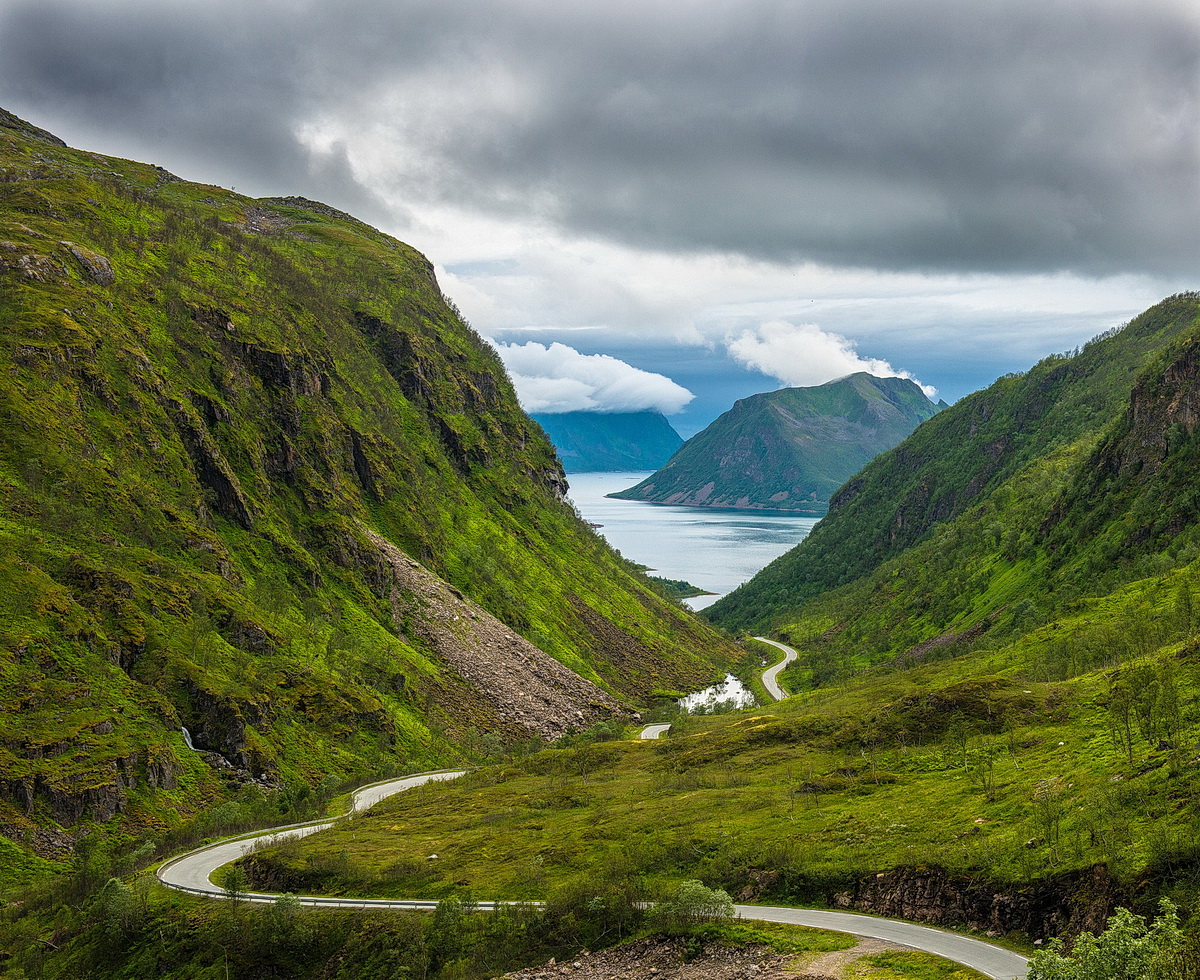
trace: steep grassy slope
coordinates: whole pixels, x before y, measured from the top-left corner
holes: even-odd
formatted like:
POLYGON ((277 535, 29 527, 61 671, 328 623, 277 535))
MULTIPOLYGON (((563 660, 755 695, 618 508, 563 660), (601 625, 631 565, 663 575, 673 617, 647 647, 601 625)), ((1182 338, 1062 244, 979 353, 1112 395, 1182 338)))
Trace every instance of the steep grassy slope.
POLYGON ((660 412, 601 413, 581 411, 532 416, 542 427, 553 443, 567 473, 604 471, 645 470, 661 466, 680 446, 683 441, 660 412))
MULTIPOLYGON (((1096 339, 1074 354, 1048 357, 1025 374, 1005 377, 933 418, 899 446, 878 458, 836 494, 828 515, 803 543, 705 613, 731 629, 756 628, 806 618, 805 635, 838 627, 845 650, 866 648, 875 657, 937 636, 949 627, 984 629, 1000 615, 1031 625, 1037 617, 1023 602, 1043 605, 1042 592, 1055 592, 1052 609, 1076 595, 1095 595, 1143 573, 1166 540, 1163 532, 1123 535, 1121 545, 1101 556, 1097 543, 1078 534, 1078 524, 1060 517, 1091 510, 1097 499, 1110 517, 1131 504, 1130 464, 1122 478, 1130 488, 1114 497, 1091 454, 1129 409, 1134 391, 1158 390, 1152 376, 1166 370, 1170 346, 1196 330, 1200 299, 1193 293, 1166 300, 1111 335, 1096 339), (1075 553, 1092 572, 1074 578, 1062 571, 1055 583, 1046 576, 1075 553), (856 628, 860 624, 876 638, 868 641, 856 628), (1052 541, 1043 540, 1047 532, 1062 525, 1052 541)), ((1178 469, 1169 465, 1150 483, 1148 469, 1135 481, 1145 507, 1157 514, 1176 513, 1187 501, 1162 481, 1178 469)), ((1166 453, 1186 452, 1191 430, 1181 419, 1173 437, 1168 427, 1153 436, 1166 453)), ((1169 545, 1188 555, 1189 539, 1169 545)))
POLYGON ((938 410, 912 381, 896 378, 878 378, 861 372, 817 387, 782 389, 745 398, 691 439, 658 471, 639 484, 612 496, 670 504, 808 511, 823 513, 833 493, 877 454, 896 445, 938 410))
POLYGON ((654 689, 705 682, 735 651, 707 627, 660 596, 562 503, 563 471, 542 432, 521 412, 498 359, 442 297, 428 262, 411 248, 343 214, 298 199, 259 201, 178 180, 160 169, 74 150, 6 113, 0 117, 0 830, 46 857, 62 858, 86 824, 153 833, 248 783, 275 790, 285 809, 323 782, 448 761, 484 732, 506 740, 587 725, 618 710, 608 691, 632 703, 654 689), (186 749, 180 726, 188 726, 199 752, 186 749))

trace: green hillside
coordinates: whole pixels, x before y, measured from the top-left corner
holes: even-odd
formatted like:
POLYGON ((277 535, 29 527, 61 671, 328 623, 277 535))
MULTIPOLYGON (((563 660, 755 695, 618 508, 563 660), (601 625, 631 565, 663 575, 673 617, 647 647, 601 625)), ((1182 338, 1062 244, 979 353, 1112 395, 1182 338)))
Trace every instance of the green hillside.
POLYGON ((353 827, 253 856, 244 865, 263 884, 337 892, 444 896, 463 886, 517 898, 608 868, 664 886, 692 877, 751 901, 824 904, 973 929, 1022 942, 1099 930, 1118 904, 1149 912, 1164 895, 1183 906, 1196 963, 1196 910, 1200 905, 1200 698, 1200 505, 1193 485, 1200 468, 1200 293, 1175 296, 1074 354, 1053 357, 945 411, 862 472, 821 527, 840 528, 849 544, 804 545, 717 607, 726 620, 774 630, 799 648, 800 658, 782 679, 794 696, 768 708, 677 721, 665 743, 589 745, 504 762, 453 785, 389 802, 353 827), (877 539, 882 545, 857 564, 850 548, 877 539), (810 578, 788 582, 783 570, 813 568, 810 578), (417 860, 421 852, 440 854, 437 866, 417 860))
POLYGON ((202 808, 235 797, 243 815, 267 800, 282 813, 302 812, 339 782, 459 760, 489 737, 502 743, 572 730, 625 711, 656 689, 706 684, 737 652, 710 628, 668 600, 606 546, 563 501, 563 470, 540 429, 521 412, 500 362, 440 293, 429 261, 409 247, 327 206, 300 199, 251 200, 220 188, 187 183, 155 167, 77 151, 7 113, 0 113, 0 827, 0 886, 68 857, 85 827, 156 839, 202 808))
POLYGON ((579 412, 532 416, 541 426, 555 447, 566 473, 632 470, 645 470, 661 466, 684 442, 661 413, 652 411, 617 413, 579 412))
POLYGON ((813 388, 786 388, 745 398, 684 444, 664 466, 638 485, 611 496, 670 504, 802 511, 823 513, 834 491, 879 453, 894 446, 939 410, 912 381, 859 373, 813 388))
POLYGON ((733 629, 759 629, 805 619, 805 631, 827 632, 833 646, 877 660, 956 631, 977 634, 997 627, 1028 628, 1079 596, 1102 594, 1149 571, 1182 563, 1193 553, 1187 474, 1192 450, 1189 417, 1170 405, 1186 367, 1200 304, 1196 294, 1182 294, 1159 303, 1120 330, 1098 338, 1073 353, 1048 357, 1024 374, 1007 376, 934 417, 900 445, 878 458, 834 495, 829 513, 804 542, 705 612, 716 622, 733 629), (1099 538, 1079 535, 1081 528, 1092 527, 1099 538))
POLYGON ((540 897, 574 880, 637 880, 661 889, 696 878, 753 904, 826 905, 972 929, 1025 942, 1100 926, 1115 902, 1151 907, 1166 892, 1191 909, 1199 892, 1196 801, 1200 796, 1200 772, 1189 749, 1200 732, 1200 717, 1192 700, 1200 669, 1195 631, 1169 620, 1171 657, 1118 672, 1121 684, 1173 690, 1180 696, 1173 710, 1164 702, 1114 731, 1108 672, 1039 680, 1043 638, 899 672, 877 674, 758 709, 678 720, 665 741, 591 744, 504 761, 452 783, 401 795, 331 832, 259 851, 242 861, 256 884, 268 889, 356 895, 441 897, 464 893, 518 899, 540 897))

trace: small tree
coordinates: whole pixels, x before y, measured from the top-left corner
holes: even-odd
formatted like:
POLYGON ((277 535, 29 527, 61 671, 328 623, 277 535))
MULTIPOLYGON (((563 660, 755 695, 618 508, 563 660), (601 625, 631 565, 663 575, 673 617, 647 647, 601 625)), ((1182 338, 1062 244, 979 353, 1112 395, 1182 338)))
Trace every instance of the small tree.
POLYGON ((282 948, 294 948, 306 945, 312 939, 312 930, 304 920, 302 913, 303 906, 299 897, 291 893, 286 893, 278 896, 269 909, 267 918, 272 941, 282 948))
POLYGON ((245 897, 249 884, 248 877, 244 869, 238 865, 234 864, 226 867, 219 876, 218 884, 222 889, 229 900, 236 904, 245 897))
POLYGON ((1193 631, 1194 609, 1191 589, 1186 579, 1180 577, 1177 585, 1174 602, 1177 626, 1181 635, 1185 637, 1190 636, 1193 631))
POLYGON ((1115 747, 1127 753, 1129 764, 1133 763, 1134 730, 1135 714, 1134 706, 1135 700, 1127 685, 1120 684, 1118 678, 1111 681, 1108 702, 1108 709, 1110 717, 1110 732, 1115 747))
POLYGON ((117 878, 110 878, 102 890, 98 901, 106 931, 114 938, 124 938, 136 931, 141 919, 140 910, 133 889, 117 878))
POLYGON ((1060 939, 1053 939, 1046 950, 1035 953, 1030 963, 1028 980, 1179 980, 1178 959, 1184 944, 1176 906, 1166 898, 1160 902, 1160 914, 1148 928, 1144 919, 1123 908, 1118 908, 1099 937, 1084 932, 1076 941, 1070 956, 1064 955, 1060 939))

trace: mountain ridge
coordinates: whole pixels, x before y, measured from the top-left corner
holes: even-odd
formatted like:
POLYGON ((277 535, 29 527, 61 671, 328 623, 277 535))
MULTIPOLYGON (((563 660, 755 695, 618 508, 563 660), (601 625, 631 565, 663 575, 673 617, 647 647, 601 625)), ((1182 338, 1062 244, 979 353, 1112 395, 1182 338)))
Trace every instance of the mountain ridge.
POLYGON ((823 513, 833 492, 875 455, 892 446, 939 410, 911 380, 856 373, 815 387, 781 389, 739 399, 732 408, 683 445, 658 471, 633 487, 614 493, 613 497, 686 506, 708 506, 823 513))
POLYGON ((63 858, 83 824, 154 836, 213 804, 252 790, 286 815, 326 783, 469 759, 483 736, 511 742, 620 719, 657 689, 705 683, 738 653, 727 640, 666 599, 573 514, 560 462, 539 428, 522 412, 498 357, 442 295, 430 262, 409 246, 330 207, 298 198, 253 199, 174 177, 159 168, 74 149, 8 113, 0 121, 0 524, 0 832, 50 858, 63 858), (500 684, 499 675, 516 671, 531 682, 500 684))
POLYGON ((566 472, 627 471, 644 470, 660 466, 684 443, 663 414, 653 411, 601 413, 579 411, 554 414, 535 414, 531 416, 543 429, 554 445, 566 472))

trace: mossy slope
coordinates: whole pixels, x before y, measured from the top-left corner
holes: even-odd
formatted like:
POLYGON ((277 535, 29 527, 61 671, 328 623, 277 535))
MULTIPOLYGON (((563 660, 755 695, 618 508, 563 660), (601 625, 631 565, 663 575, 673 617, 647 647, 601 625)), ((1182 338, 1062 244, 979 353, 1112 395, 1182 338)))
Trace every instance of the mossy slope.
POLYGON ((212 763, 229 762, 239 778, 295 794, 321 781, 449 762, 481 731, 512 739, 524 732, 439 656, 420 620, 445 614, 402 592, 375 542, 378 535, 584 678, 632 703, 653 689, 705 682, 734 651, 717 634, 657 593, 564 504, 562 468, 540 429, 521 412, 499 360, 441 294, 428 260, 404 244, 324 205, 298 199, 256 200, 177 179, 159 168, 77 151, 5 112, 0 117, 0 830, 51 857, 65 853, 80 821, 153 831, 224 795, 231 787, 212 763), (189 729, 207 756, 185 749, 180 725, 189 729))

